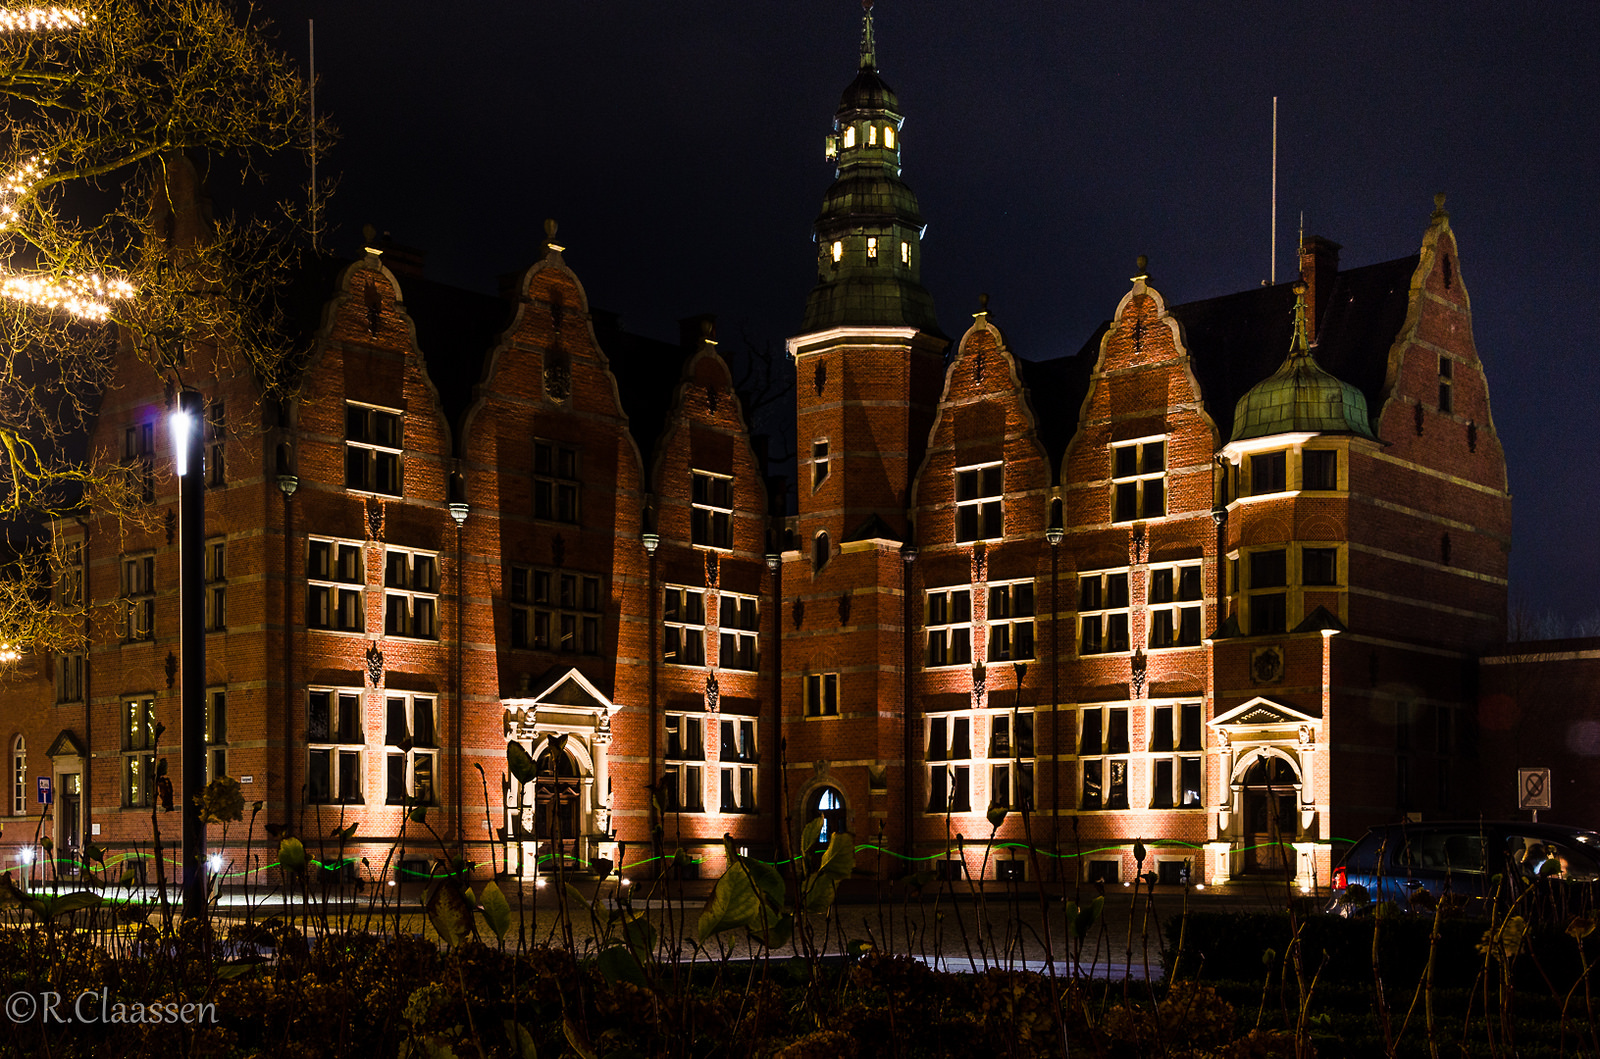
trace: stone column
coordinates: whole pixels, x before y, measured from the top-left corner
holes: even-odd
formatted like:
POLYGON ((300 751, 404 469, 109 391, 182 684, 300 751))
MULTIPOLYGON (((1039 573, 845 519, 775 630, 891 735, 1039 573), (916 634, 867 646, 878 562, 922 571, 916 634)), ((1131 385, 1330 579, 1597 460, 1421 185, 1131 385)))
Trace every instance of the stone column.
POLYGON ((592 739, 593 755, 593 794, 591 804, 593 811, 593 830, 604 840, 609 834, 610 826, 609 745, 612 737, 607 723, 602 719, 602 729, 596 732, 592 739))

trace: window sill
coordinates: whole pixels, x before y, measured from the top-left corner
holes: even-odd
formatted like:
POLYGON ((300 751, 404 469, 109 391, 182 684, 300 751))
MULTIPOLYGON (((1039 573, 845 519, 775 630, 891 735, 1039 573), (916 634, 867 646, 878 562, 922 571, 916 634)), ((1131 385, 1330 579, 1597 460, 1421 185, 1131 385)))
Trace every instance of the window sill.
POLYGON ((319 626, 313 625, 306 625, 307 630, 322 633, 326 633, 350 637, 367 637, 366 629, 349 629, 319 626))
POLYGON ((1191 644, 1176 644, 1161 646, 1150 645, 1146 650, 1150 654, 1158 653, 1162 653, 1175 651, 1196 649, 1204 646, 1203 641, 1197 641, 1191 644))
POLYGON ((366 489, 347 484, 344 486, 345 491, 352 494, 398 500, 403 498, 403 492, 390 492, 372 489, 366 489))
POLYGON ((808 721, 815 721, 838 720, 841 715, 837 713, 815 714, 807 713, 804 719, 808 721))

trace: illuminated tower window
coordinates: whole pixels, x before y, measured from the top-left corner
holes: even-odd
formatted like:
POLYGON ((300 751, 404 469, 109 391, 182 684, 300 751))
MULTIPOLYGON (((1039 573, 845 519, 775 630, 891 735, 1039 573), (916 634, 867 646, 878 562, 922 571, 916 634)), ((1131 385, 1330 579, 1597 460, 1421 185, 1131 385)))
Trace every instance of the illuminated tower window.
POLYGON ((895 132, 893 126, 886 126, 884 130, 884 147, 892 150, 895 146, 895 132))
POLYGON ((878 141, 877 128, 875 125, 868 125, 868 145, 876 146, 878 141))
POLYGON ((902 241, 900 247, 902 263, 908 265, 909 265, 909 243, 905 241, 902 241))
POLYGON ((831 250, 832 258, 835 263, 839 262, 842 258, 843 247, 842 246, 842 241, 835 240, 832 244, 831 250))
POLYGON ((843 148, 854 148, 856 137, 854 126, 845 127, 843 134, 843 148))
POLYGON ((876 237, 869 237, 867 241, 867 252, 869 258, 876 259, 878 255, 878 241, 876 237))

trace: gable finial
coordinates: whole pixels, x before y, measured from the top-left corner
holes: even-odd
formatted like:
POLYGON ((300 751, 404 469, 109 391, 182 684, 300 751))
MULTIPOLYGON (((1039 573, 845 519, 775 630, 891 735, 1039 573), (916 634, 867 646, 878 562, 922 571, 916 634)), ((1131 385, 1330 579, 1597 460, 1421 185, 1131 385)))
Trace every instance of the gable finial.
POLYGON ((1294 328, 1290 352, 1291 356, 1309 354, 1306 296, 1309 286, 1303 281, 1297 281, 1292 288, 1295 294, 1294 328))
POLYGON ((872 13, 873 6, 873 0, 862 0, 863 14, 860 67, 864 69, 876 68, 875 37, 872 13))
POLYGON ((1446 196, 1444 192, 1436 192, 1433 198, 1434 208, 1431 217, 1435 220, 1447 218, 1448 214, 1445 208, 1446 196))

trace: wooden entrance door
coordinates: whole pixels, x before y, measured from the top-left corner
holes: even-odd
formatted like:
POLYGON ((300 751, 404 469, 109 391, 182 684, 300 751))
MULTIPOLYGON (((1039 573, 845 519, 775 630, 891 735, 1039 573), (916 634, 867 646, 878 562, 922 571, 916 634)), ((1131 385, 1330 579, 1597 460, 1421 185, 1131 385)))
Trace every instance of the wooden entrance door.
POLYGON ((1293 869, 1293 850, 1288 846, 1298 835, 1298 778, 1289 762, 1281 758, 1262 755, 1246 771, 1243 782, 1243 804, 1246 842, 1245 867, 1247 871, 1281 873, 1293 869))

